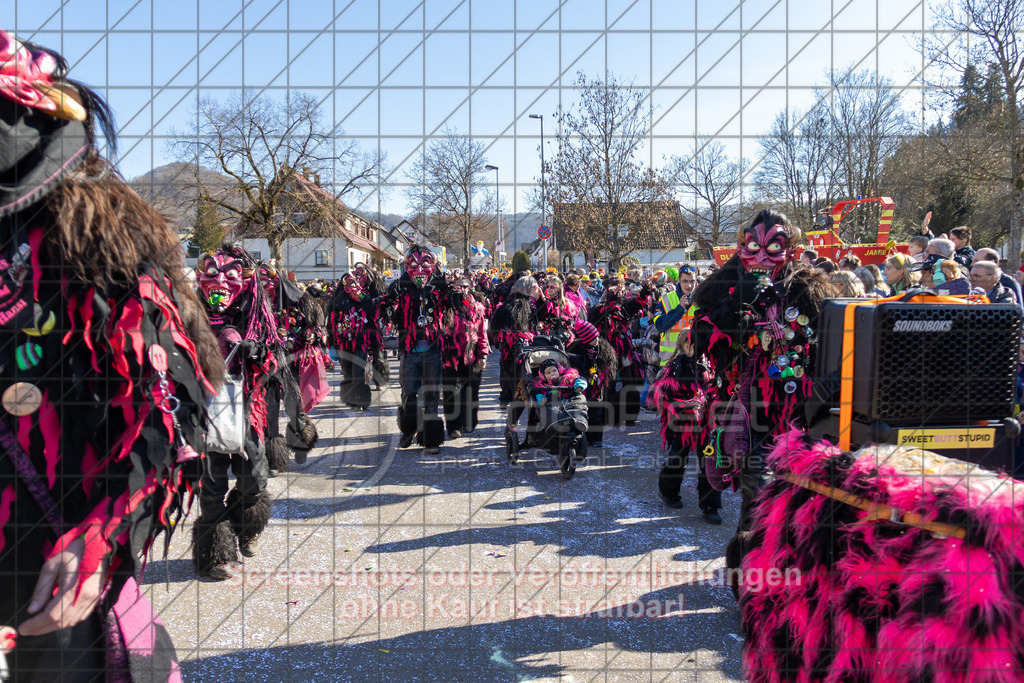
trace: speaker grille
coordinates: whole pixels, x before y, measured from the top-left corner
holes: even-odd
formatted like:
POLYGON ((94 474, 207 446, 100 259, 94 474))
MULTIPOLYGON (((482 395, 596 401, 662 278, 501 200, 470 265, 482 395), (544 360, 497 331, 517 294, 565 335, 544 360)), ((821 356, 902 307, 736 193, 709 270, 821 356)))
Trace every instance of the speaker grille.
POLYGON ((901 304, 879 306, 875 327, 874 392, 872 404, 864 407, 870 418, 894 424, 923 424, 947 420, 959 422, 1002 418, 1012 415, 1015 389, 1020 311, 1011 306, 923 306, 901 304))

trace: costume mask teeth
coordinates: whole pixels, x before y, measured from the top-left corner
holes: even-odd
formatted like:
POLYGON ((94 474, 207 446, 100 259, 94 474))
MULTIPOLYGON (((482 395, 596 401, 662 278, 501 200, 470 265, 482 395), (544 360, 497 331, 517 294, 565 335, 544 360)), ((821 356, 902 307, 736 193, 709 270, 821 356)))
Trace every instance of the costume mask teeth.
POLYGON ((783 267, 792 255, 789 249, 788 234, 784 225, 776 225, 766 228, 762 222, 758 225, 745 229, 740 237, 739 250, 740 258, 744 267, 748 272, 769 277, 775 279, 781 272, 783 267))

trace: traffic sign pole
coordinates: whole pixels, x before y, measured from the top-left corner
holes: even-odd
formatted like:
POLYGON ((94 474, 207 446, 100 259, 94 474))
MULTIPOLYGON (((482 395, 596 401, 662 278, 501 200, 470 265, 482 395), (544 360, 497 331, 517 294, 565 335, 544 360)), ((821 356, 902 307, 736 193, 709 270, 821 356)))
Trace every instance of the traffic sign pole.
POLYGON ((543 252, 543 261, 542 272, 546 272, 547 264, 548 261, 547 256, 548 241, 552 235, 552 230, 550 226, 546 225, 541 225, 538 229, 538 237, 542 240, 543 252))

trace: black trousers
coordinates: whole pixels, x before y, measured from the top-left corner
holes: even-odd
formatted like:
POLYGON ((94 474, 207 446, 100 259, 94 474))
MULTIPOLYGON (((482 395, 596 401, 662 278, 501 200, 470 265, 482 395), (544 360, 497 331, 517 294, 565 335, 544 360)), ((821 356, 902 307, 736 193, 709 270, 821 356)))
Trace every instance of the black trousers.
MULTIPOLYGON (((353 391, 364 386, 365 369, 367 361, 367 354, 360 352, 352 353, 339 350, 338 355, 339 368, 343 376, 342 382, 339 388, 340 398, 347 404, 352 405, 354 398, 366 392, 353 391)), ((354 401, 360 404, 364 401, 354 401)))
MULTIPOLYGON (((660 472, 658 480, 659 492, 664 498, 674 498, 679 496, 686 466, 690 458, 690 452, 682 452, 682 448, 674 447, 670 449, 668 457, 660 472)), ((710 506, 716 510, 721 508, 721 492, 714 490, 710 485, 706 476, 704 465, 705 456, 699 452, 696 456, 697 466, 697 482, 698 504, 702 510, 710 506)))
POLYGON ((400 355, 399 374, 402 396, 402 401, 399 411, 399 427, 403 435, 412 435, 418 432, 423 435, 424 443, 427 448, 438 446, 443 442, 443 425, 438 410, 441 401, 442 363, 440 349, 436 346, 421 352, 407 352, 400 355), (418 403, 419 392, 423 392, 423 407, 421 412, 418 403))
POLYGON ((478 424, 479 392, 483 374, 470 371, 465 373, 458 373, 450 371, 445 372, 443 378, 443 390, 442 394, 445 422, 449 435, 454 429, 465 432, 475 430, 478 424))
POLYGON ((247 459, 240 455, 229 455, 213 452, 207 453, 206 466, 201 482, 200 499, 201 515, 198 523, 214 524, 227 518, 228 512, 225 498, 229 488, 228 470, 236 476, 236 486, 243 508, 255 504, 266 489, 269 469, 266 457, 251 458, 247 459))

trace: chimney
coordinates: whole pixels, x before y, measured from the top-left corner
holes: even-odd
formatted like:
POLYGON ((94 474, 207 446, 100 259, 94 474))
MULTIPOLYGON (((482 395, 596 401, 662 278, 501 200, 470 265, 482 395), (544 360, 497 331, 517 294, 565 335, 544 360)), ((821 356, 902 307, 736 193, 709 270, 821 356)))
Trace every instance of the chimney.
POLYGON ((311 179, 312 173, 310 166, 306 165, 307 166, 303 166, 303 174, 307 179, 311 179))

